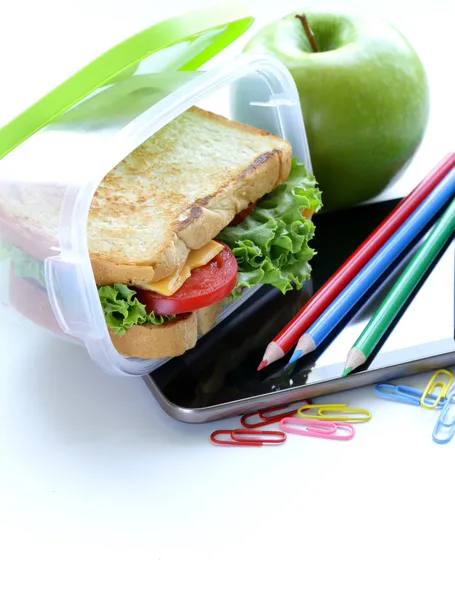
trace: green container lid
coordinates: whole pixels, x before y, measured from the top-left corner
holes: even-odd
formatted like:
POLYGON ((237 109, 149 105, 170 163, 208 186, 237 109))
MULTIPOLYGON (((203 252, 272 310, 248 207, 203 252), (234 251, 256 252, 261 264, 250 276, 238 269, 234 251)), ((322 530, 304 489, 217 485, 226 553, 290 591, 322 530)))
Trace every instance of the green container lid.
POLYGON ((254 19, 246 14, 245 8, 234 0, 160 22, 136 34, 108 50, 36 102, 0 129, 0 160, 25 140, 60 115, 100 88, 114 81, 130 75, 138 69, 140 63, 152 55, 157 55, 152 68, 157 72, 169 70, 191 71, 199 68, 243 34, 251 25, 254 19))

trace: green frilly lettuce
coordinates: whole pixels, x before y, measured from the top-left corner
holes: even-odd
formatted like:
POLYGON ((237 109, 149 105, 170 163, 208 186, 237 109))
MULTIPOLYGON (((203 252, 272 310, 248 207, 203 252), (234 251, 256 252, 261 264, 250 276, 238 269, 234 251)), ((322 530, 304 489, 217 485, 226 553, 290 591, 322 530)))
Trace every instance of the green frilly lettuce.
POLYGON ((4 239, 0 241, 0 260, 6 259, 10 259, 14 265, 14 271, 16 276, 35 280, 44 288, 46 287, 44 269, 44 263, 18 248, 4 239))
POLYGON ((156 325, 160 325, 174 318, 176 315, 157 315, 153 312, 147 312, 145 305, 140 303, 136 296, 136 292, 123 284, 116 284, 107 286, 100 286, 98 289, 100 299, 108 327, 118 335, 122 335, 135 324, 143 324, 148 323, 156 325))
POLYGON ((315 178, 306 171, 305 167, 294 158, 289 177, 286 182, 260 200, 255 208, 242 223, 226 227, 217 237, 231 248, 238 262, 238 274, 237 291, 259 284, 270 284, 280 289, 283 294, 292 289, 293 285, 299 290, 302 286, 304 281, 310 276, 311 270, 309 263, 315 252, 308 244, 313 237, 315 228, 313 222, 301 214, 307 209, 317 212, 321 207, 321 193, 317 186, 315 178))

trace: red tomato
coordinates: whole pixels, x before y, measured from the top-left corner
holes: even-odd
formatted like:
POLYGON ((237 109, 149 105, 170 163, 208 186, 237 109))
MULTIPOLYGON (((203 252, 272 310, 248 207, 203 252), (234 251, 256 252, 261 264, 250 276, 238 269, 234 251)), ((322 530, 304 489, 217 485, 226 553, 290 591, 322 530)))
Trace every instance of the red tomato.
POLYGON ((137 299, 145 305, 148 311, 153 311, 157 314, 179 314, 193 311, 210 305, 226 297, 234 288, 236 284, 238 267, 237 262, 232 251, 225 245, 222 251, 206 265, 193 270, 190 278, 185 281, 181 288, 171 296, 167 297, 155 292, 137 289, 137 299))
POLYGON ((256 204, 252 202, 248 205, 246 209, 237 214, 231 222, 230 225, 235 225, 240 223, 244 221, 245 219, 251 212, 254 208, 256 204))

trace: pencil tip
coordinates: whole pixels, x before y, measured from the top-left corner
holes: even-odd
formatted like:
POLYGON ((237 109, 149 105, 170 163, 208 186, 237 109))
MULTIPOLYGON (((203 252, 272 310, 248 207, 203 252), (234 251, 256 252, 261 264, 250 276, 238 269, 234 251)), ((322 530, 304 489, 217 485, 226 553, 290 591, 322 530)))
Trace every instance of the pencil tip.
POLYGON ((355 346, 353 346, 349 351, 347 357, 343 374, 343 377, 349 374, 354 370, 361 366, 365 363, 366 359, 364 352, 355 346))
POLYGON ((291 357, 286 366, 289 366, 298 360, 302 355, 302 351, 296 349, 293 353, 291 357))
POLYGON ((261 360, 257 368, 257 371, 260 371, 268 365, 268 361, 266 360, 261 360))

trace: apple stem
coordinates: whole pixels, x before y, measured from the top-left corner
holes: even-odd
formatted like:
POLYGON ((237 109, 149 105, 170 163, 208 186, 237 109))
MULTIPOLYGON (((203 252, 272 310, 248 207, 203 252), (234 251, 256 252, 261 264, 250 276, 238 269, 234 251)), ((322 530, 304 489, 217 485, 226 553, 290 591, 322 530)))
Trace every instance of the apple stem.
POLYGON ((314 33, 311 28, 308 22, 307 18, 305 14, 301 14, 303 15, 296 15, 295 17, 300 20, 303 26, 306 35, 314 52, 319 52, 318 46, 316 40, 314 33))

